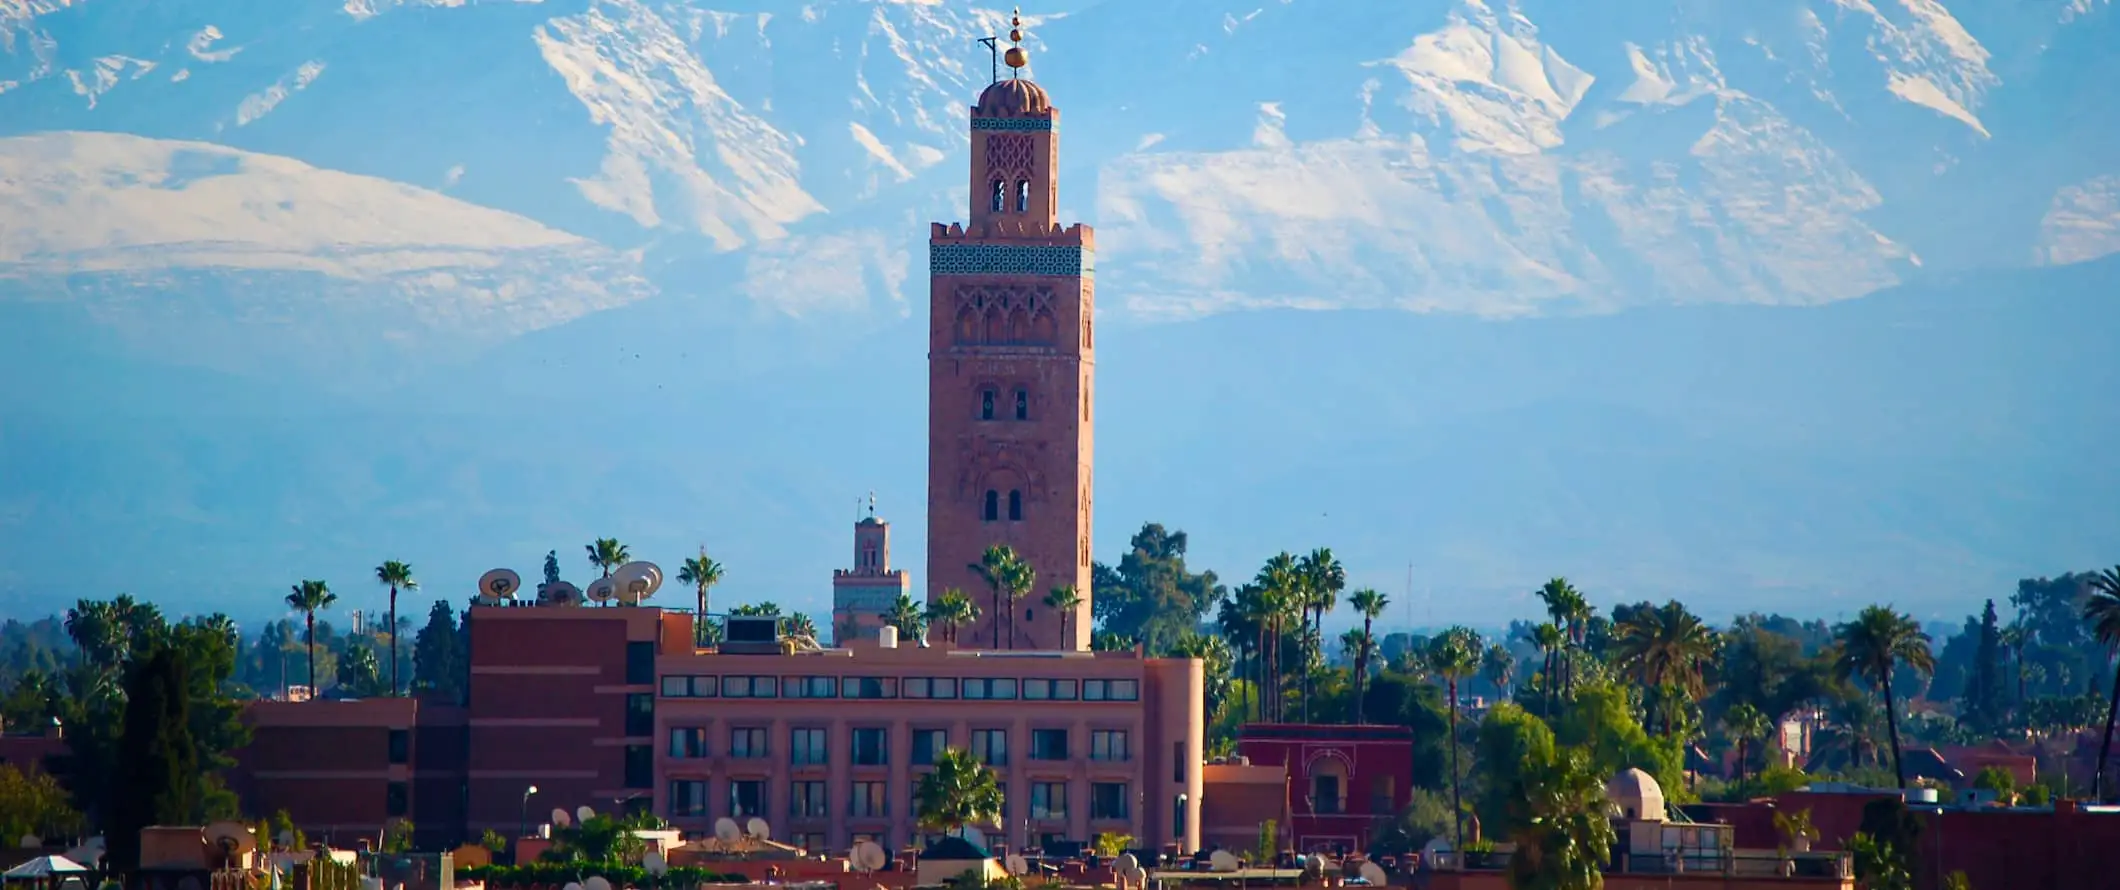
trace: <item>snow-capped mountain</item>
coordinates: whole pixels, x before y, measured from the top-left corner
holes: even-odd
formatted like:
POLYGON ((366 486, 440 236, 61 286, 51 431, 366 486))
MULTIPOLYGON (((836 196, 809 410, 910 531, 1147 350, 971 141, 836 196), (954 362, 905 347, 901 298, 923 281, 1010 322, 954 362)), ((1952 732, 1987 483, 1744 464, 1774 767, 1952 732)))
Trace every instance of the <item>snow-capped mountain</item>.
MULTIPOLYGON (((1065 111, 1063 209, 1105 227, 1107 307, 1159 318, 1256 306, 1389 306, 1503 315, 1691 301, 1802 303, 1848 298, 1896 282, 1917 266, 2075 261, 2120 250, 2109 196, 2120 159, 2120 106, 2082 79, 2112 72, 2120 28, 2108 0, 1672 0, 1608 5, 1559 0, 1431 0, 1394 4, 1283 0, 1126 0, 1029 11, 1034 70, 1065 111), (2049 130, 2059 105, 2076 123, 2057 141, 2049 130)), ((345 0, 0 0, 0 134, 89 129, 210 142, 429 189, 641 254, 666 290, 732 292, 784 313, 907 308, 896 284, 914 275, 921 218, 955 215, 965 104, 990 74, 978 37, 1004 30, 1005 11, 958 0, 345 0), (798 258, 816 251, 851 269, 823 276, 798 258)))

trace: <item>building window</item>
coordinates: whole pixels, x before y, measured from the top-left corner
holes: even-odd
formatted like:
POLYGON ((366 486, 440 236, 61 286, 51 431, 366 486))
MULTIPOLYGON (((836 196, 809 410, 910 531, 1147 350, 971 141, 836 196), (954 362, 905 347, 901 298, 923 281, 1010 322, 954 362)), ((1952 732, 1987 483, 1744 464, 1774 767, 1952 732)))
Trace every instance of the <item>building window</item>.
POLYGON ((731 732, 731 740, 728 756, 732 758, 745 759, 764 758, 768 756, 767 737, 767 729, 762 727, 732 727, 731 732))
POLYGON ((654 695, 647 693, 633 693, 626 696, 627 707, 624 730, 627 737, 651 737, 654 730, 654 695))
POLYGON ((1038 782, 1031 785, 1030 818, 1034 820, 1065 820, 1067 816, 1067 784, 1060 782, 1038 782))
POLYGON ((707 782, 702 780, 678 780, 669 782, 668 789, 669 811, 673 817, 702 817, 707 815, 707 782))
POLYGON ((1387 775, 1374 778, 1372 784, 1370 806, 1369 812, 1373 814, 1392 814, 1398 811, 1395 801, 1393 777, 1387 775))
POLYGON ((793 818, 823 818, 827 816, 827 798, 826 783, 822 781, 797 781, 790 784, 791 794, 789 816, 793 818))
POLYGON ((652 745, 627 745, 624 750, 624 788, 633 789, 652 789, 654 757, 652 745))
POLYGON ((1341 793, 1340 777, 1336 775, 1313 775, 1312 779, 1313 785, 1311 798, 1312 810, 1315 814, 1327 815, 1335 815, 1343 812, 1341 793))
POLYGON ((1015 392, 1015 420, 1028 420, 1028 393, 1026 389, 1018 388, 1015 392))
POLYGON ((991 191, 990 208, 991 212, 999 213, 1005 211, 1005 191, 1006 185, 1004 180, 996 179, 991 182, 991 191))
POLYGON ((916 729, 911 732, 911 763, 915 765, 933 765, 936 759, 947 747, 947 731, 938 729, 916 729))
POLYGON ((699 697, 715 697, 718 690, 718 678, 713 676, 666 675, 661 678, 661 696, 668 698, 699 697))
POLYGON ((766 784, 764 780, 749 779, 747 780, 735 780, 730 783, 730 816, 739 820, 749 817, 763 817, 765 813, 765 802, 766 784))
POLYGON ((703 727, 674 727, 669 730, 669 743, 668 756, 673 759, 693 759, 708 757, 707 730, 703 727))
POLYGON ((785 677, 782 683, 784 697, 794 699, 817 698, 833 698, 837 696, 837 677, 785 677))
POLYGON ((1010 490, 1008 497, 1008 520, 1013 521, 1019 521, 1023 518, 1022 497, 1020 490, 1010 490))
POLYGON ((843 686, 844 697, 851 699, 887 699, 896 698, 898 693, 898 679, 893 677, 874 678, 870 677, 858 678, 850 677, 845 679, 843 686))
POLYGON ((1093 730, 1090 759, 1094 761, 1123 762, 1130 760, 1130 738, 1127 730, 1093 730))
POLYGON ((1019 180, 1017 184, 1016 201, 1016 209, 1019 213, 1027 211, 1030 191, 1030 184, 1028 180, 1019 180))
POLYGON ((1063 761, 1068 759, 1068 731, 1064 729, 1032 729, 1031 734, 1031 747, 1030 756, 1031 760, 1063 761))
POLYGON ((791 766, 819 766, 828 764, 829 760, 826 730, 819 728, 796 728, 790 732, 791 756, 791 766))
POLYGON ((997 490, 986 490, 984 498, 983 521, 997 521, 999 517, 999 496, 997 490))
POLYGON ((999 767, 1008 765, 1007 729, 974 729, 971 734, 971 752, 975 759, 989 766, 999 767))
POLYGON ((823 833, 798 833, 790 836, 789 842, 809 854, 816 855, 822 855, 828 852, 826 837, 823 833))
POLYGON ((1072 701, 1078 698, 1078 681, 1070 679, 1064 680, 1027 679, 1022 682, 1022 691, 1024 700, 1049 700, 1072 701))
POLYGON ((1138 701, 1138 680, 1083 680, 1082 689, 1082 698, 1086 701, 1138 701))
POLYGON ((903 682, 904 697, 911 699, 955 699, 958 695, 958 681, 954 678, 906 678, 903 682))
POLYGON ((655 682, 655 664, 656 654, 654 641, 630 641, 626 647, 626 682, 630 685, 647 685, 655 682))
POLYGON ((723 697, 734 698, 777 698, 777 678, 770 676, 730 676, 723 679, 721 686, 723 697))
POLYGON ((879 818, 888 816, 888 809, 886 791, 888 783, 881 781, 858 781, 853 783, 848 816, 858 818, 879 818))
POLYGON ((403 817, 409 812, 409 792, 406 782, 389 782, 386 788, 386 814, 391 817, 403 817))
POLYGON ((989 421, 995 419, 996 405, 996 392, 990 389, 981 390, 981 398, 980 419, 989 421))
POLYGON ((1184 838, 1186 831, 1187 810, 1186 805, 1186 796, 1182 794, 1173 798, 1173 837, 1184 838))
POLYGON ((1129 818, 1129 803, 1128 786, 1124 783, 1092 783, 1091 788, 1091 820, 1125 820, 1129 818))
POLYGON ((1187 781, 1188 767, 1184 742, 1173 742, 1173 781, 1181 784, 1187 781))
POLYGON ((387 745, 388 763, 393 764, 405 764, 409 762, 410 756, 410 731, 405 729, 391 729, 388 733, 387 745))
POLYGON ((882 766, 888 764, 888 730, 880 727, 853 728, 851 751, 852 763, 857 766, 882 766))
POLYGON ((1017 698, 1017 681, 1012 678, 975 679, 964 679, 962 683, 963 698, 970 700, 1013 700, 1017 698))

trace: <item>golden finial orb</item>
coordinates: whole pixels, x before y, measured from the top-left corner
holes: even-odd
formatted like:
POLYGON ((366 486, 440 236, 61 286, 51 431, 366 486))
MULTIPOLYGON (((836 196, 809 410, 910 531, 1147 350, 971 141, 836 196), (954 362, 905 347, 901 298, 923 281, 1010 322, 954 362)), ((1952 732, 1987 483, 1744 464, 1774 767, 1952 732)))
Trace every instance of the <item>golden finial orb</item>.
POLYGON ((1023 40, 1022 23, 1020 16, 1020 7, 1013 11, 1010 21, 1011 27, 1008 37, 1011 42, 1018 45, 1012 46, 1004 53, 1004 63, 1012 69, 1020 69, 1028 65, 1028 54, 1020 45, 1023 40))

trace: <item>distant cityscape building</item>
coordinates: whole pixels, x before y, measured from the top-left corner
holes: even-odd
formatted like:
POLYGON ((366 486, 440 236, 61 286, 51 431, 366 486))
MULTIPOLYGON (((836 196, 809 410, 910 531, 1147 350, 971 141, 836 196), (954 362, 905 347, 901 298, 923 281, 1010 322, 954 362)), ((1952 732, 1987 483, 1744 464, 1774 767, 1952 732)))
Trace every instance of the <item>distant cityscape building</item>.
POLYGON ((911 578, 905 570, 892 568, 890 557, 890 524, 877 518, 872 495, 867 516, 857 522, 854 531, 854 568, 833 571, 832 637, 835 644, 843 646, 858 641, 874 641, 888 611, 900 596, 911 596, 911 578))

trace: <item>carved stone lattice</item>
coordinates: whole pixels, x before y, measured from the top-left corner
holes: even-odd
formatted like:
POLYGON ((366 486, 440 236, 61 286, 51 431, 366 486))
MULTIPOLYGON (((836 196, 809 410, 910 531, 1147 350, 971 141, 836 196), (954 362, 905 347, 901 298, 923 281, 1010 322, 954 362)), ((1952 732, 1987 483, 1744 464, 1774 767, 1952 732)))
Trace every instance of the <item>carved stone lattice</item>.
POLYGON ((1057 322, 1053 307, 1053 291, 1048 287, 994 286, 960 286, 955 290, 954 335, 958 345, 1053 345, 1057 338, 1057 322))
POLYGON ((995 134, 987 136, 986 159, 991 178, 1011 182, 1031 179, 1034 168, 1034 139, 1028 135, 995 134))

